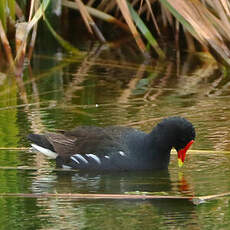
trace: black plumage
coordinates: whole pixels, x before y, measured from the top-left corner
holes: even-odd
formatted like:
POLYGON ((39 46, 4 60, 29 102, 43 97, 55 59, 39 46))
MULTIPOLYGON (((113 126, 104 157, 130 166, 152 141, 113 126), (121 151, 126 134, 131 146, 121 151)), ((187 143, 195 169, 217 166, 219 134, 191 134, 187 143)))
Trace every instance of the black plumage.
POLYGON ((139 130, 127 127, 113 126, 104 127, 82 126, 76 128, 72 130, 58 133, 47 133, 43 135, 31 134, 27 137, 36 145, 32 145, 42 152, 37 146, 48 149, 57 154, 56 158, 57 166, 60 167, 66 166, 83 170, 112 170, 110 171, 141 170, 166 169, 168 166, 170 159, 170 152, 173 147, 178 151, 186 147, 186 145, 195 139, 195 130, 192 124, 184 118, 178 117, 170 117, 162 121, 148 134, 139 130))

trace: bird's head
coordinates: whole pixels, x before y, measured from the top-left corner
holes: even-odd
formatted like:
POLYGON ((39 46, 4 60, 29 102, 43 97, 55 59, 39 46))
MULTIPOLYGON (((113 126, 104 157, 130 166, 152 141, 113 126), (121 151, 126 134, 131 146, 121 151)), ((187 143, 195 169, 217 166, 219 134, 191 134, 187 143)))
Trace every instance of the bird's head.
POLYGON ((192 123, 187 120, 187 119, 179 117, 169 117, 160 122, 157 127, 158 135, 158 136, 161 141, 161 145, 165 145, 166 149, 167 147, 168 143, 170 148, 174 147, 176 150, 178 154, 178 163, 179 167, 182 167, 185 159, 187 150, 189 149, 194 142, 195 138, 195 129, 192 124, 192 123))
POLYGON ((178 166, 181 167, 183 166, 187 151, 191 146, 194 143, 196 134, 195 133, 195 129, 191 122, 190 122, 184 118, 178 117, 173 117, 174 121, 175 128, 174 141, 173 147, 176 149, 178 156, 178 166))

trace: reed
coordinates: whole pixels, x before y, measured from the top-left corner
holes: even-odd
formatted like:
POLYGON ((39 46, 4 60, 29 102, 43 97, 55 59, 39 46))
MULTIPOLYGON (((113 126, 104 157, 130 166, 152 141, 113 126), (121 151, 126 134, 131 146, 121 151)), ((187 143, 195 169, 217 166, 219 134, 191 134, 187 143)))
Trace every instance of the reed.
POLYGON ((230 191, 225 193, 217 194, 205 196, 187 196, 159 195, 148 195, 142 194, 138 195, 132 194, 134 195, 124 194, 92 194, 70 193, 66 193, 62 194, 58 193, 37 193, 39 194, 33 193, 2 193, 1 192, 0 197, 13 197, 34 198, 47 198, 62 199, 66 199, 70 200, 74 199, 81 200, 161 200, 165 199, 170 200, 180 200, 189 201, 193 203, 194 205, 198 205, 206 202, 210 200, 219 199, 230 195, 230 191))
MULTIPOLYGON (((192 1, 182 0, 150 0, 122 1, 118 0, 111 2, 103 0, 97 6, 96 1, 92 0, 90 1, 84 1, 85 9, 92 15, 108 22, 107 18, 102 14, 112 12, 114 15, 114 10, 118 8, 119 12, 117 18, 121 16, 128 26, 130 32, 133 36, 140 50, 143 54, 147 52, 146 46, 146 42, 143 41, 142 36, 143 36, 161 58, 165 56, 160 47, 157 40, 147 23, 151 17, 152 21, 151 26, 155 27, 156 32, 160 39, 163 39, 165 29, 176 31, 173 35, 174 37, 176 49, 180 49, 178 40, 183 39, 180 33, 184 33, 187 43, 187 48, 194 51, 194 41, 199 43, 202 50, 208 51, 216 57, 221 62, 228 65, 230 64, 230 51, 227 44, 229 43, 230 39, 229 35, 230 25, 229 19, 230 11, 230 3, 226 0, 218 1, 220 0, 196 0, 192 1), (95 4, 94 9, 91 7, 95 4)), ((62 0, 63 6, 74 8, 82 11, 79 6, 74 5, 72 1, 66 0, 62 0)), ((82 2, 81 0, 77 2, 82 2)))
POLYGON ((38 21, 40 20, 49 4, 50 0, 43 0, 40 4, 40 0, 34 0, 30 1, 30 12, 28 20, 17 23, 15 21, 16 15, 22 21, 25 17, 22 10, 15 0, 2 0, 0 3, 0 34, 1 42, 4 48, 7 59, 10 65, 11 70, 13 70, 16 76, 20 76, 22 72, 24 62, 27 55, 26 53, 30 38, 29 37, 31 31, 33 28, 33 32, 31 41, 31 45, 29 54, 30 58, 32 54, 32 48, 34 45, 36 37, 36 30, 38 21), (7 36, 7 28, 8 24, 11 25, 11 24, 15 25, 16 30, 15 31, 15 52, 13 52, 12 46, 7 36), (13 57, 13 53, 15 53, 15 58, 13 57))
MULTIPOLYGON (((192 50, 201 50, 210 53, 220 62, 230 66, 230 50, 228 45, 230 41, 230 4, 228 0, 195 0, 191 1, 183 0, 118 0, 114 1, 102 0, 98 1, 94 0, 62 0, 60 3, 62 8, 70 8, 79 11, 90 34, 94 35, 102 43, 106 43, 107 39, 95 21, 95 18, 118 25, 118 27, 132 35, 138 47, 143 55, 151 56, 152 54, 147 47, 150 45, 153 51, 161 58, 165 57, 162 47, 159 45, 159 41, 165 40, 164 44, 167 44, 167 32, 174 31, 169 37, 174 37, 175 47, 178 52, 181 50, 180 43, 183 38, 187 43, 187 49, 192 50)), ((51 32, 64 48, 71 52, 76 49, 69 42, 64 40, 52 27, 52 25, 45 16, 50 0, 39 0, 23 1, 30 5, 23 8, 19 8, 22 1, 16 0, 0 0, 1 42, 4 48, 5 55, 11 67, 16 66, 16 74, 20 75, 25 58, 31 59, 36 40, 37 32, 37 24, 42 18, 46 18, 46 23, 51 32), (16 25, 16 48, 15 52, 8 31, 13 28, 12 25, 16 25), (27 15, 26 9, 30 9, 27 15), (15 22, 20 19, 20 23, 15 22), (12 57, 15 59, 12 63, 12 57), (11 53, 15 53, 14 57, 11 53), (29 15, 28 18, 24 16, 29 15)))

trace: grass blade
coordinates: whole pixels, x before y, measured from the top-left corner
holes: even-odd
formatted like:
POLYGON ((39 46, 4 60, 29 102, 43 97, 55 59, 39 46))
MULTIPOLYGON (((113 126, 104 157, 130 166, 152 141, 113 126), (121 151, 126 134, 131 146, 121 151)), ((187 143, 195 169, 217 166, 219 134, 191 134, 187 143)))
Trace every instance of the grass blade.
POLYGON ((28 36, 28 35, 30 31, 37 23, 43 15, 50 2, 50 0, 43 0, 43 1, 39 8, 35 13, 33 17, 28 23, 24 22, 22 23, 18 23, 18 25, 20 28, 18 35, 16 34, 17 53, 16 56, 15 61, 21 63, 21 58, 23 55, 24 57, 23 52, 25 49, 28 36), (23 31, 21 30, 22 28, 23 30, 23 31))
POLYGON ((157 23, 157 21, 154 15, 151 7, 151 2, 150 4, 149 0, 146 0, 146 5, 147 3, 148 10, 150 14, 155 27, 157 32, 160 37, 161 37, 161 33, 157 23))
POLYGON ((8 0, 8 6, 10 19, 13 24, 14 24, 15 20, 15 0, 8 0))
POLYGON ((87 11, 84 6, 84 4, 80 1, 82 0, 75 0, 75 1, 77 5, 81 15, 83 19, 88 30, 92 35, 93 33, 93 32, 91 28, 90 23, 92 23, 91 17, 89 17, 89 15, 87 11))
POLYGON ((136 25, 143 35, 161 58, 163 58, 165 57, 164 53, 159 46, 156 40, 151 33, 147 27, 139 16, 133 8, 130 3, 127 3, 133 19, 136 24, 136 25))
POLYGON ((126 1, 122 0, 116 0, 120 10, 124 18, 130 29, 131 33, 132 33, 135 40, 138 46, 142 53, 147 53, 147 50, 145 45, 141 38, 141 37, 136 28, 133 22, 128 6, 126 1))
POLYGON ((75 54, 76 55, 82 55, 83 53, 78 50, 78 49, 73 46, 68 42, 61 37, 61 36, 57 34, 50 24, 46 18, 44 18, 45 21, 48 28, 52 34, 55 38, 63 47, 64 48, 71 53, 75 54))
MULTIPOLYGON (((216 52, 221 58, 223 60, 230 66, 230 51, 223 39, 224 27, 221 34, 218 29, 214 26, 212 22, 218 20, 200 1, 196 0, 191 1, 181 0, 159 0, 177 19, 190 33, 204 45, 210 48, 216 52)), ((221 24, 218 25, 221 26, 221 24)))
POLYGON ((35 13, 32 19, 29 21, 27 30, 29 34, 30 31, 33 27, 40 19, 44 14, 44 13, 48 6, 50 2, 50 0, 43 0, 43 1, 39 8, 35 13))
POLYGON ((87 199, 93 200, 97 199, 104 200, 154 200, 164 199, 171 200, 186 200, 191 202, 195 205, 198 205, 207 201, 215 199, 222 198, 226 196, 230 196, 230 192, 224 192, 226 193, 214 194, 216 195, 200 196, 195 196, 189 195, 191 196, 175 195, 160 195, 130 194, 93 194, 71 193, 2 193, 1 192, 0 197, 13 197, 34 198, 52 198, 59 199, 84 199, 89 200, 87 199))
POLYGON ((0 17, 1 23, 4 29, 5 31, 6 29, 7 13, 6 8, 7 10, 7 1, 5 0, 1 0, 0 3, 0 17))
POLYGON ((6 35, 1 21, 0 19, 0 39, 2 43, 5 50, 6 56, 12 68, 13 66, 14 68, 14 63, 13 58, 12 51, 10 46, 6 35))
MULTIPOLYGON (((129 31, 129 27, 126 24, 112 16, 108 14, 93 8, 88 6, 85 6, 85 7, 89 14, 100 19, 110 23, 113 23, 117 25, 127 31, 129 31)), ((78 5, 73 2, 66 0, 62 0, 62 5, 70 8, 73 9, 79 10, 78 5)))
POLYGON ((94 31, 94 33, 99 40, 100 41, 105 44, 106 40, 101 32, 90 15, 87 10, 85 6, 82 2, 81 0, 75 0, 76 4, 77 4, 80 11, 82 17, 86 25, 86 26, 91 34, 93 34, 94 31))
POLYGON ((195 37, 199 40, 198 36, 193 28, 183 16, 170 4, 168 0, 160 0, 161 2, 174 16, 188 31, 195 37))

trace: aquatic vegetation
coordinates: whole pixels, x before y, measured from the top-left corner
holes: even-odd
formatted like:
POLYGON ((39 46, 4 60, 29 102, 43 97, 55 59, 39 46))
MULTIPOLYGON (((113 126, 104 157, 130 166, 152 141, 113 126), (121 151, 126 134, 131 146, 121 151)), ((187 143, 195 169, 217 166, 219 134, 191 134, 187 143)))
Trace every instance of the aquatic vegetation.
MULTIPOLYGON (((226 0, 219 1, 201 0, 188 1, 184 0, 150 0, 128 1, 118 0, 114 1, 102 0, 98 1, 94 0, 83 1, 79 0, 72 1, 68 0, 57 1, 43 0, 22 1, 12 0, 2 0, 0 3, 0 36, 4 51, 0 50, 1 56, 3 52, 10 65, 15 71, 16 75, 20 75, 26 57, 30 60, 34 49, 37 33, 37 25, 40 19, 44 19, 50 31, 61 45, 68 51, 80 55, 80 51, 66 40, 60 36, 46 17, 47 11, 49 15, 55 14, 60 18, 62 12, 66 12, 61 16, 66 20, 71 21, 70 11, 78 10, 89 33, 94 36, 103 44, 107 44, 109 39, 103 30, 95 19, 116 25, 121 30, 130 33, 136 42, 137 46, 143 55, 149 57, 156 54, 161 58, 165 58, 165 47, 169 43, 174 42, 175 48, 179 53, 181 49, 187 49, 193 51, 200 51, 212 54, 218 62, 228 65, 230 64, 229 58, 230 52, 228 45, 230 38, 229 34, 230 24, 229 20, 230 10, 230 3, 226 0), (12 34, 15 34, 16 44, 14 45, 12 34)), ((70 23, 71 27, 79 26, 74 23, 70 23)))

